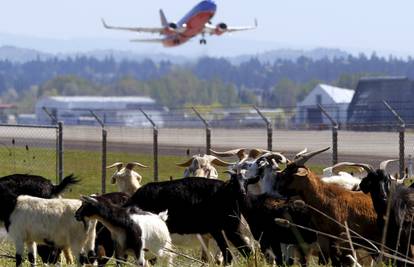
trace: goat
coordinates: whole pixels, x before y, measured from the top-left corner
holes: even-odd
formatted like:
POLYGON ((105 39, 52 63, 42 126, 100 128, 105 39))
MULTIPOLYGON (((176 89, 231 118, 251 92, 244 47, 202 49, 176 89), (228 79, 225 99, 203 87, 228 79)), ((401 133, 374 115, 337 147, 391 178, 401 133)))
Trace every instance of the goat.
POLYGON ((138 173, 132 169, 137 166, 144 168, 149 168, 142 164, 137 162, 133 162, 127 163, 124 168, 122 162, 118 162, 106 167, 107 168, 112 168, 116 167, 117 171, 112 175, 111 180, 111 184, 117 184, 119 191, 132 195, 141 186, 142 176, 138 173))
POLYGON ((183 177, 203 177, 217 179, 218 177, 218 173, 216 169, 213 165, 227 167, 234 165, 234 163, 229 163, 221 160, 214 156, 208 155, 193 155, 190 159, 183 163, 177 164, 177 166, 186 168, 183 177))
POLYGON ((303 261, 307 253, 303 249, 303 243, 310 244, 316 241, 316 234, 305 230, 289 229, 275 224, 274 219, 279 218, 288 219, 296 224, 310 228, 310 221, 307 209, 296 208, 285 200, 279 199, 267 194, 259 195, 248 195, 243 209, 243 213, 249 225, 255 239, 259 241, 261 249, 269 264, 274 261, 274 256, 276 256, 276 261, 278 265, 284 265, 280 243, 289 244, 297 244, 302 245, 300 251, 303 261))
MULTIPOLYGON (((380 163, 380 168, 376 170, 369 164, 355 163, 348 163, 349 166, 363 167, 367 174, 362 180, 360 184, 361 190, 366 194, 370 193, 371 198, 377 215, 377 222, 378 230, 382 233, 386 224, 387 206, 390 200, 390 214, 388 218, 388 225, 386 239, 385 239, 387 247, 394 249, 404 255, 408 255, 411 260, 413 259, 413 252, 408 245, 414 245, 413 241, 409 243, 411 223, 414 215, 414 189, 405 186, 401 184, 387 172, 387 165, 394 160, 387 160, 380 163)), ((398 261, 397 265, 401 266, 404 262, 398 261)))
MULTIPOLYGON (((354 176, 354 175, 347 172, 341 171, 339 171, 345 167, 351 168, 350 167, 347 163, 349 162, 340 162, 342 163, 338 163, 333 166, 323 169, 323 177, 320 179, 325 183, 334 183, 339 185, 346 189, 353 191, 358 191, 359 189, 359 185, 361 181, 361 178, 354 176)), ((352 167, 353 169, 359 173, 363 173, 363 169, 360 167, 352 167)))
MULTIPOLYGON (((114 241, 111 236, 111 232, 103 224, 98 221, 96 227, 95 250, 95 254, 98 266, 101 267, 105 266, 110 259, 114 255, 115 249, 115 245, 114 241)), ((119 192, 112 192, 114 193, 109 193, 97 196, 93 195, 98 201, 104 199, 102 200, 108 201, 115 205, 122 206, 129 199, 129 195, 125 193, 119 192)), ((88 261, 92 262, 95 260, 91 257, 88 261)), ((119 255, 115 255, 116 257, 119 255)))
POLYGON ((261 194, 265 193, 273 195, 276 197, 280 197, 282 196, 276 192, 275 186, 279 169, 279 163, 286 163, 287 159, 282 154, 275 152, 270 152, 262 155, 255 160, 251 162, 247 161, 238 164, 238 172, 244 173, 244 177, 248 180, 248 190, 249 194, 261 194))
MULTIPOLYGON (((0 194, 2 194, 5 189, 9 190, 13 195, 11 201, 19 195, 28 195, 48 199, 58 197, 69 187, 78 183, 79 181, 72 174, 66 177, 57 185, 53 185, 50 180, 41 176, 25 174, 14 174, 6 176, 0 178, 0 183, 3 187, 0 187, 0 194)), ((61 249, 55 248, 53 246, 45 245, 39 245, 38 250, 43 262, 46 263, 55 264, 59 257, 61 249)), ((72 262, 72 257, 70 251, 64 250, 66 260, 70 265, 72 262)), ((8 217, 5 217, 3 221, 7 230, 9 226, 10 222, 8 221, 8 217)))
POLYGON ((96 219, 109 229, 113 238, 116 242, 116 254, 121 255, 132 254, 135 258, 139 266, 146 266, 145 262, 144 251, 150 252, 159 257, 168 256, 168 267, 172 264, 172 259, 170 251, 171 241, 169 232, 165 222, 168 216, 166 211, 162 212, 157 215, 134 208, 124 208, 113 204, 105 198, 87 197, 82 197, 82 206, 76 212, 76 219, 80 221, 87 219, 96 219))
POLYGON ((211 234, 223 254, 225 264, 229 264, 232 260, 232 257, 228 250, 228 246, 222 232, 224 232, 227 238, 244 255, 250 255, 251 249, 241 233, 240 210, 241 201, 245 200, 246 195, 244 178, 236 175, 232 175, 229 181, 224 182, 220 180, 191 177, 177 180, 149 183, 137 190, 124 206, 127 207, 136 206, 144 210, 157 213, 168 210, 169 216, 166 222, 170 232, 182 235, 187 234, 211 234))
POLYGON ((81 205, 81 201, 72 199, 44 199, 25 195, 17 196, 0 184, 1 191, 0 200, 3 206, 0 215, 3 220, 7 219, 11 223, 7 229, 8 233, 16 248, 16 266, 21 266, 22 262, 22 255, 24 251, 24 244, 27 244, 29 251, 29 261, 33 267, 36 260, 36 243, 50 245, 56 248, 67 249, 71 249, 78 259, 78 264, 80 264, 85 260, 83 255, 85 248, 88 252, 93 254, 95 234, 95 226, 96 222, 90 221, 84 224, 77 221, 74 219, 75 212, 81 205))
MULTIPOLYGON (((322 182, 320 178, 303 165, 312 157, 329 149, 329 148, 318 151, 300 154, 294 161, 289 163, 284 170, 279 173, 277 186, 278 192, 289 197, 298 195, 309 205, 320 211, 324 212, 332 218, 341 223, 348 222, 350 229, 371 240, 379 240, 379 233, 376 227, 376 214, 370 197, 361 192, 353 192, 345 189, 335 184, 327 184, 322 182)), ((313 210, 310 213, 311 223, 321 232, 330 234, 334 236, 339 236, 345 230, 342 226, 313 210)), ((340 266, 341 260, 348 261, 347 257, 341 254, 333 245, 339 243, 333 239, 328 239, 330 253, 329 253, 333 266, 340 266)), ((327 248, 323 248, 326 256, 327 248)))

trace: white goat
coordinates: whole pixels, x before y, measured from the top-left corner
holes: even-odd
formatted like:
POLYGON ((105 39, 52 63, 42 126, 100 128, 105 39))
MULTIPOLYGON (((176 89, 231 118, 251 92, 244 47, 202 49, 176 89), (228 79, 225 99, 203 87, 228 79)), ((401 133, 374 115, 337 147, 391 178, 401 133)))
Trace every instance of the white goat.
POLYGON ((141 187, 142 176, 132 169, 137 166, 139 167, 146 168, 148 167, 137 162, 133 162, 127 163, 125 167, 122 166, 125 165, 121 162, 118 162, 106 167, 108 168, 112 168, 116 167, 117 168, 116 172, 112 175, 111 180, 111 184, 117 184, 119 191, 132 195, 136 192, 137 189, 141 187))
POLYGON ((324 183, 337 184, 342 187, 349 190, 354 191, 359 191, 359 185, 362 179, 347 172, 339 171, 344 168, 350 169, 351 168, 356 172, 361 173, 364 171, 361 167, 350 167, 348 162, 342 162, 330 167, 323 169, 323 176, 321 179, 324 183))
POLYGON ((216 169, 213 165, 225 167, 233 166, 235 164, 223 161, 214 156, 210 155, 193 155, 190 159, 183 163, 177 164, 177 166, 184 167, 186 168, 183 175, 185 177, 204 177, 208 178, 217 179, 218 177, 218 173, 216 169))
POLYGON ((9 236, 14 243, 16 248, 16 266, 22 265, 22 256, 24 252, 24 244, 27 244, 29 252, 29 260, 33 267, 36 260, 36 243, 48 245, 52 245, 57 248, 68 249, 70 248, 73 254, 77 256, 79 266, 84 259, 85 253, 93 253, 94 249, 96 220, 85 221, 84 223, 80 222, 75 219, 75 213, 82 203, 80 200, 70 199, 45 199, 23 195, 17 197, 16 204, 10 215, 10 225, 8 229, 9 236))

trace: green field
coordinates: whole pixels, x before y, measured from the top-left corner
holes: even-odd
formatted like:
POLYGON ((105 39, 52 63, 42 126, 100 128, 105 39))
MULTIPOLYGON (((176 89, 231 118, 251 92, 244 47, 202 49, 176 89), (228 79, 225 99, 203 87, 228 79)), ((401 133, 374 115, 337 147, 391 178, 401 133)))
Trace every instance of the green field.
MULTIPOLYGON (((97 152, 74 150, 66 150, 64 154, 64 174, 67 175, 73 173, 82 181, 74 187, 64 195, 69 198, 77 198, 81 195, 84 195, 101 192, 101 154, 97 152)), ((5 175, 18 172, 36 174, 51 178, 54 183, 56 178, 55 161, 55 152, 47 149, 32 149, 29 151, 23 148, 16 148, 12 154, 6 150, 0 150, 0 162, 2 166, 0 171, 0 175, 5 175)), ((143 177, 144 184, 153 180, 152 155, 120 153, 108 153, 108 165, 112 163, 120 161, 125 162, 137 161, 150 167, 148 169, 138 168, 136 169, 143 177)), ((159 156, 159 174, 160 180, 167 180, 171 177, 178 178, 182 176, 183 169, 175 165, 176 163, 183 162, 187 159, 186 157, 170 156, 159 156)), ((0 266, 14 266, 14 259, 7 257, 14 255, 14 248, 10 243, 3 241, 0 251, 0 266)), ((261 257, 257 253, 257 257, 254 257, 248 262, 241 258, 237 258, 235 266, 265 266, 261 257)), ((184 256, 176 256, 175 261, 175 266, 201 266, 201 264, 184 256)), ((110 184, 110 178, 114 170, 108 170, 107 175, 107 192, 117 191, 116 186, 110 184)), ((198 258, 199 251, 179 251, 191 257, 198 258)), ((322 166, 312 166, 313 171, 320 172, 322 166)), ((225 170, 221 167, 219 173, 225 170)), ((215 266, 213 263, 208 266, 215 266)), ((222 177, 227 177, 223 173, 222 177)), ((25 266, 29 266, 26 261, 25 266)))

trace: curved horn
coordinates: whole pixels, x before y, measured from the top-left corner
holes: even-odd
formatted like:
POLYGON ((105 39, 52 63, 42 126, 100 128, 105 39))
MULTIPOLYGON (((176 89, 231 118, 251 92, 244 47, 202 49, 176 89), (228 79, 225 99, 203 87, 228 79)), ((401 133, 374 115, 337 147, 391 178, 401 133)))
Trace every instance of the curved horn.
POLYGON ((90 196, 81 196, 81 197, 80 199, 85 202, 90 203, 98 203, 98 200, 90 196))
POLYGON ((368 173, 376 172, 375 171, 375 170, 370 164, 360 163, 345 162, 341 162, 334 165, 332 167, 334 170, 343 168, 344 167, 360 167, 368 173))
POLYGON ((390 160, 386 160, 381 162, 380 165, 380 170, 384 170, 382 171, 387 172, 386 170, 389 163, 394 162, 399 160, 397 159, 392 159, 390 160))
POLYGON ((248 157, 253 158, 251 159, 256 159, 261 156, 267 153, 271 153, 270 151, 261 149, 251 149, 248 155, 248 157))
POLYGON ((281 163, 285 164, 287 161, 286 157, 280 153, 276 152, 271 152, 265 157, 269 160, 273 160, 272 159, 276 160, 277 163, 281 163))
POLYGON ((237 163, 232 163, 224 161, 213 156, 209 156, 211 157, 215 157, 210 160, 211 163, 217 166, 226 167, 233 166, 237 163))
POLYGON ((185 162, 183 163, 176 164, 177 166, 182 167, 189 167, 194 159, 194 157, 191 158, 185 162))
POLYGON ((149 167, 138 162, 131 162, 127 164, 125 168, 129 170, 131 170, 135 167, 137 166, 140 167, 144 168, 148 168, 149 167))
POLYGON ((221 157, 227 157, 236 156, 241 160, 244 158, 246 153, 245 152, 246 149, 244 148, 238 148, 240 149, 235 149, 227 151, 221 152, 215 151, 211 149, 210 150, 211 153, 216 156, 221 157))
POLYGON ((303 151, 297 154, 300 154, 292 163, 298 166, 304 166, 305 163, 313 157, 330 149, 330 147, 329 147, 313 152, 303 153, 303 151))
POLYGON ((107 169, 115 167, 117 167, 118 172, 119 171, 121 170, 123 166, 123 162, 117 162, 111 165, 106 167, 107 169))
POLYGON ((363 170, 367 172, 368 173, 373 172, 376 170, 369 164, 359 163, 345 162, 341 162, 332 166, 332 171, 336 173, 345 168, 354 168, 360 172, 362 171, 363 170), (361 169, 362 167, 362 170, 361 169))

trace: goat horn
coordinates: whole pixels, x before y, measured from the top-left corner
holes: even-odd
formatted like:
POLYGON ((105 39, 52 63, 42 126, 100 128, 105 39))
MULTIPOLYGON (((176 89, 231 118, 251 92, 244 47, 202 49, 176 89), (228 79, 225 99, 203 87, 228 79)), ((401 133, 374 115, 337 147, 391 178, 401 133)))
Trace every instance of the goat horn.
POLYGON ((301 154, 292 162, 297 166, 304 166, 305 163, 313 157, 330 149, 330 147, 328 147, 314 152, 310 152, 304 153, 300 152, 301 154))
POLYGON ((117 167, 118 172, 119 171, 121 170, 123 166, 123 162, 117 162, 111 165, 106 167, 107 169, 115 167, 117 167))
POLYGON ((265 157, 269 160, 275 159, 277 163, 283 163, 283 164, 287 163, 287 160, 285 156, 278 152, 269 152, 267 156, 265 157))
POLYGON ((384 170, 382 171, 387 172, 386 170, 389 163, 394 162, 399 160, 397 159, 392 159, 390 160, 386 160, 381 162, 380 165, 380 170, 384 170))
POLYGON ((144 168, 148 168, 149 167, 138 162, 131 162, 126 165, 126 169, 131 170, 136 166, 144 168))
POLYGON ((270 153, 270 151, 261 149, 251 149, 248 155, 248 157, 255 159, 256 159, 260 156, 261 156, 267 153, 270 153))
POLYGON ((215 157, 211 160, 211 163, 217 166, 227 167, 232 166, 233 166, 237 163, 232 163, 224 161, 213 156, 209 156, 211 157, 215 157))
POLYGON ((373 167, 371 165, 362 163, 343 162, 341 162, 336 164, 331 167, 333 172, 337 172, 343 169, 344 168, 349 167, 356 168, 360 173, 361 171, 360 167, 368 173, 373 172, 375 171, 373 167))
POLYGON ((176 164, 177 166, 182 167, 189 167, 194 159, 193 157, 191 158, 185 162, 183 163, 176 164))
POLYGON ((246 153, 245 152, 246 149, 244 148, 238 148, 240 149, 235 149, 227 151, 221 152, 215 151, 211 149, 210 150, 211 153, 216 156, 221 157, 227 157, 236 156, 241 160, 244 158, 246 153))
POLYGON ((295 159, 299 158, 300 156, 308 152, 308 150, 309 149, 305 148, 304 149, 296 154, 294 158, 295 159))
POLYGON ((81 197, 80 199, 85 202, 90 203, 98 203, 98 200, 90 196, 81 196, 81 197))
POLYGON ((376 171, 375 170, 370 164, 360 163, 344 162, 340 162, 342 163, 338 163, 331 167, 334 169, 338 169, 342 167, 360 167, 364 169, 367 173, 371 173, 376 171))

